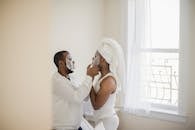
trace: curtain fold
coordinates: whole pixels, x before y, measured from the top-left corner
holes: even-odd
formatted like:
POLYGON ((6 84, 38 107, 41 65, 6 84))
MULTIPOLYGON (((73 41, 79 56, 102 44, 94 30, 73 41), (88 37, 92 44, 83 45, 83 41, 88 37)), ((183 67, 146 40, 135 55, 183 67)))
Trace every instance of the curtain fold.
POLYGON ((144 87, 147 82, 145 82, 148 77, 147 78, 147 73, 149 73, 149 70, 145 67, 147 66, 148 68, 149 63, 146 63, 150 60, 150 55, 144 53, 143 49, 147 46, 149 46, 150 41, 149 37, 150 33, 148 29, 150 25, 149 16, 150 7, 149 9, 149 0, 128 0, 128 43, 127 48, 128 46, 127 57, 127 75, 125 92, 124 101, 124 110, 131 112, 129 113, 134 113, 138 114, 143 113, 141 114, 146 113, 146 114, 150 112, 150 105, 151 104, 146 101, 146 96, 145 94, 146 88, 144 87))

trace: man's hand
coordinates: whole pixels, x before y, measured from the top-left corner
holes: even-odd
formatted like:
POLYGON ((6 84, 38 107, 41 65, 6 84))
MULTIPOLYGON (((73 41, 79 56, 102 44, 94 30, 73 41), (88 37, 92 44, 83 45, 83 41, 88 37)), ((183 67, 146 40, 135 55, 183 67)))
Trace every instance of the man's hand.
POLYGON ((87 75, 91 76, 93 79, 95 75, 96 76, 99 72, 99 67, 97 66, 93 66, 89 65, 87 68, 87 75))

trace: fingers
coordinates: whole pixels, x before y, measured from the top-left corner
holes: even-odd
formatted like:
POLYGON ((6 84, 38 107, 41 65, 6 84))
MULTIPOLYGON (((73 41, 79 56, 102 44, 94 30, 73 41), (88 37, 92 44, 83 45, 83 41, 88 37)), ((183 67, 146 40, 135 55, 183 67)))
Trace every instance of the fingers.
POLYGON ((88 70, 91 66, 91 65, 90 63, 87 67, 88 70))

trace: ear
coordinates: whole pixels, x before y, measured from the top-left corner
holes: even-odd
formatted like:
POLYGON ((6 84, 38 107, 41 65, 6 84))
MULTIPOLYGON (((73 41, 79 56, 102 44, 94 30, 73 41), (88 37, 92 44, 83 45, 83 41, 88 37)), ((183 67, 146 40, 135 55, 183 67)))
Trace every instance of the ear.
POLYGON ((105 62, 105 60, 102 56, 100 59, 100 61, 105 62))
POLYGON ((58 64, 59 66, 64 64, 64 62, 60 60, 59 60, 58 64))

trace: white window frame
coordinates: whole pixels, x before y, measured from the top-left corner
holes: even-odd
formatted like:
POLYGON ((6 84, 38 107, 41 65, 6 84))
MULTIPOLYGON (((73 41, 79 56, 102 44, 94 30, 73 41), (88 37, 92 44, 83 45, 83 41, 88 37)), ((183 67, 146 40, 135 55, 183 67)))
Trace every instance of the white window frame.
MULTIPOLYGON (((163 48, 144 48, 146 49, 141 49, 141 52, 156 53, 178 53, 179 56, 179 49, 175 49, 167 48, 163 49, 165 48, 161 49, 163 48)), ((170 109, 177 111, 178 107, 170 105, 165 105, 158 103, 160 104, 156 103, 151 103, 154 109, 156 105, 157 106, 159 106, 156 108, 159 108, 160 105, 161 107, 166 109, 167 108, 167 111, 170 107, 170 109), (165 106, 169 106, 167 107, 163 107, 165 106)), ((178 66, 179 64, 179 57, 178 59, 178 66)), ((179 87, 181 85, 178 85, 178 89, 179 87)), ((178 95, 179 93, 179 88, 178 90, 178 95)), ((179 100, 179 95, 178 98, 179 100)))
MULTIPOLYGON (((162 51, 165 52, 165 51, 169 53, 175 53, 175 52, 179 53, 179 60, 178 58, 179 66, 179 79, 178 98, 178 107, 171 106, 167 105, 157 104, 151 104, 152 108, 152 110, 149 115, 144 113, 137 115, 146 117, 159 119, 168 121, 172 121, 176 122, 185 123, 186 121, 186 109, 184 101, 185 101, 185 90, 184 86, 181 86, 182 82, 185 82, 180 78, 181 76, 181 68, 182 60, 180 54, 181 56, 181 48, 177 49, 164 49, 158 48, 152 49, 146 48, 148 49, 143 49, 143 51, 156 52, 162 51), (169 109, 169 111, 166 111, 166 109, 169 109), (165 108, 165 109, 161 109, 161 108, 165 108)), ((124 40, 125 43, 128 44, 128 29, 129 23, 127 22, 128 20, 128 1, 130 0, 122 0, 121 8, 122 8, 122 21, 124 25, 122 31, 123 36, 124 40)), ((124 49, 126 55, 128 50, 126 50, 127 48, 124 49)), ((181 46, 180 43, 179 41, 179 46, 181 46)), ((128 45, 123 45, 126 46, 128 45)), ((132 114, 131 112, 130 114, 132 114)))

